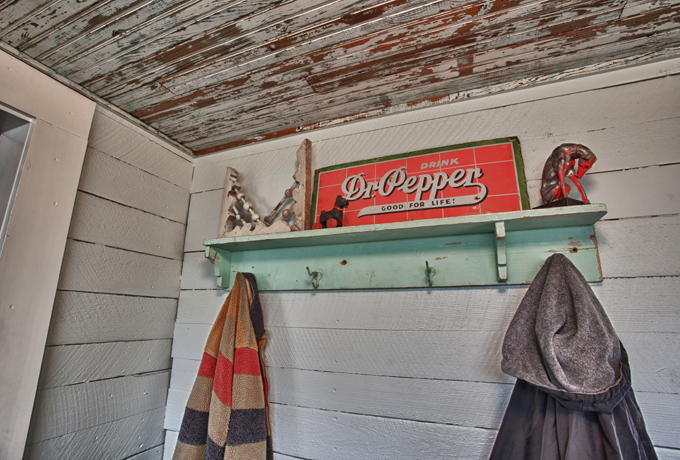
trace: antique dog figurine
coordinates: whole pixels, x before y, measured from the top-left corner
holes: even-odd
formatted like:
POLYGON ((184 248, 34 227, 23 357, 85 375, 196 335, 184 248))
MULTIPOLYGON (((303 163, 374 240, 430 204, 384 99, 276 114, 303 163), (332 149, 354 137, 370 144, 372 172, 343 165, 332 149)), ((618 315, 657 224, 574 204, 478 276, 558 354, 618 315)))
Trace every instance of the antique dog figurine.
MULTIPOLYGON (((329 228, 328 221, 331 220, 335 220, 337 224, 335 227, 342 227, 343 215, 343 209, 348 207, 349 201, 341 195, 337 195, 334 206, 332 210, 328 211, 321 211, 320 216, 320 223, 322 228, 329 228)), ((330 226, 333 227, 332 223, 330 226)))
POLYGON ((579 181, 592 166, 596 162, 596 157, 590 149, 583 145, 571 143, 567 143, 555 148, 546 162, 542 174, 542 182, 541 193, 544 205, 546 204, 567 198, 569 193, 570 188, 566 181, 567 176, 574 183, 581 195, 583 203, 588 204, 589 202, 584 189, 579 181))

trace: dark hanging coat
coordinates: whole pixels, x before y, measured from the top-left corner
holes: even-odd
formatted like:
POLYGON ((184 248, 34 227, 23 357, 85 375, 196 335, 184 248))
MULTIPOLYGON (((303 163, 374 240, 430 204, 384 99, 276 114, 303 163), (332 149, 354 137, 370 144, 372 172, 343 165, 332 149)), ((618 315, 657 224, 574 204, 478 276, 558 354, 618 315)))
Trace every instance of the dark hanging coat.
POLYGON ((555 254, 548 259, 535 278, 520 305, 506 333, 503 345, 502 371, 518 378, 489 460, 555 459, 566 460, 600 459, 615 460, 653 460, 657 458, 633 392, 627 354, 602 307, 582 275, 563 254, 555 254))

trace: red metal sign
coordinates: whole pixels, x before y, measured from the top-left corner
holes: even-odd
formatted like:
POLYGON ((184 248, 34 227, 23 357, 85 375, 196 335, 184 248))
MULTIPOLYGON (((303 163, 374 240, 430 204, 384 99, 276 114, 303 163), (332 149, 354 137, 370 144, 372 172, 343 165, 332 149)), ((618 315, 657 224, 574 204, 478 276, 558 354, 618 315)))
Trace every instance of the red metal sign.
POLYGON ((350 202, 343 215, 342 226, 352 226, 513 211, 529 208, 520 145, 517 138, 505 138, 420 151, 323 168, 316 171, 312 211, 315 222, 319 222, 321 212, 332 210, 339 194, 350 202))

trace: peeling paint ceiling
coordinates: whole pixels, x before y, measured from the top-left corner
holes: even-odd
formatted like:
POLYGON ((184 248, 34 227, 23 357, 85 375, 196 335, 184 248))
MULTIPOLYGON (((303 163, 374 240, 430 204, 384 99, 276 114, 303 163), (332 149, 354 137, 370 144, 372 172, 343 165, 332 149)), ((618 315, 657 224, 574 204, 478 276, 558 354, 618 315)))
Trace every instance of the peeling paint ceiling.
POLYGON ((0 0, 0 40, 142 121, 199 155, 310 129, 435 104, 479 94, 680 55, 680 0, 305 0, 0 0))

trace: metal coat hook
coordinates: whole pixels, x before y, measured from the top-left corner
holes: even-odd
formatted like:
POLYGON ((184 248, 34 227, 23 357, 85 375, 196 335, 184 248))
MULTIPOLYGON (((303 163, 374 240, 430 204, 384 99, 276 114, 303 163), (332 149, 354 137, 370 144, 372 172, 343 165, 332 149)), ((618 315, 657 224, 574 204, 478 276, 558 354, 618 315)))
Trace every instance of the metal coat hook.
POLYGON ((429 262, 427 260, 426 263, 426 268, 425 272, 427 276, 429 288, 433 286, 433 279, 436 274, 436 269, 433 268, 429 266, 429 262))
POLYGON ((319 286, 319 281, 323 278, 323 274, 321 272, 317 271, 311 272, 309 268, 310 267, 306 267, 307 270, 309 275, 312 279, 312 285, 316 290, 319 286))

